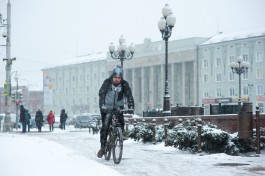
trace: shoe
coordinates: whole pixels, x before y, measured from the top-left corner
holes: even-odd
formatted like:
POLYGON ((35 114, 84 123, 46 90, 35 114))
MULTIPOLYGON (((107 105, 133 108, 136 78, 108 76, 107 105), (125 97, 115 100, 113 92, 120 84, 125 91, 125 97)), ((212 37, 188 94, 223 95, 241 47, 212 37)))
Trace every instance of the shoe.
POLYGON ((104 154, 104 149, 102 148, 98 151, 97 156, 98 158, 102 158, 102 157, 104 154))

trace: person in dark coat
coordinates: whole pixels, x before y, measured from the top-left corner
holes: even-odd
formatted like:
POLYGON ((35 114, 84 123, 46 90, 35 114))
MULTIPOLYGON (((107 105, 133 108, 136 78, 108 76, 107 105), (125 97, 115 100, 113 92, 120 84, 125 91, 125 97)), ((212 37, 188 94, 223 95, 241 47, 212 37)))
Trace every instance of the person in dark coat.
MULTIPOLYGON (((129 84, 126 80, 123 79, 123 69, 119 66, 117 66, 113 71, 111 76, 103 82, 103 83, 99 91, 99 104, 101 115, 102 123, 102 127, 100 131, 100 139, 101 147, 97 155, 100 159, 103 156, 106 143, 108 130, 110 125, 110 114, 108 114, 108 110, 117 109, 124 109, 124 102, 126 98, 127 100, 127 104, 129 109, 129 113, 133 114, 134 108, 134 100, 129 84)), ((121 117, 119 120, 122 130, 124 133, 124 118, 122 113, 118 116, 121 117)))
POLYGON ((23 105, 20 105, 20 117, 19 122, 23 123, 22 124, 22 132, 25 133, 26 131, 26 111, 23 105))
POLYGON ((50 111, 48 115, 47 119, 49 126, 50 131, 53 131, 54 129, 53 125, 55 122, 55 117, 52 111, 50 111))
POLYGON ((31 115, 27 109, 25 111, 26 121, 26 125, 28 128, 28 132, 30 132, 30 123, 31 115))
POLYGON ((65 130, 65 126, 66 120, 68 117, 68 116, 65 111, 65 109, 62 109, 61 112, 60 117, 60 121, 61 129, 65 130))
POLYGON ((37 113, 36 111, 35 119, 36 125, 38 129, 38 132, 41 132, 41 129, 43 125, 44 120, 43 119, 43 115, 40 109, 38 109, 37 113))

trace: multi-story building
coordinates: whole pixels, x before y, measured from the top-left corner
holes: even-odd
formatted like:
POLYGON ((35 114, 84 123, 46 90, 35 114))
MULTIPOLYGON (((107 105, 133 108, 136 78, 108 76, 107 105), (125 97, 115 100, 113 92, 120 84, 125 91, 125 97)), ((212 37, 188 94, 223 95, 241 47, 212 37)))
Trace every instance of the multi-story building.
POLYGON ((237 103, 239 96, 239 75, 233 73, 230 67, 231 62, 235 61, 240 56, 242 56, 244 61, 249 63, 249 67, 248 72, 241 75, 241 83, 242 101, 248 101, 253 102, 253 112, 256 105, 259 106, 261 112, 264 112, 265 94, 265 86, 264 88, 265 80, 265 61, 264 57, 265 49, 265 29, 263 28, 249 31, 239 31, 235 33, 219 33, 203 43, 199 45, 199 58, 198 56, 199 64, 199 96, 200 104, 227 103, 237 103))
MULTIPOLYGON (((145 39, 143 44, 137 45, 135 47, 135 52, 134 57, 130 60, 125 60, 123 66, 125 72, 124 77, 130 83, 135 101, 135 112, 141 116, 144 109, 145 110, 156 108, 161 109, 163 108, 163 101, 165 85, 165 42, 161 41, 153 42, 149 39, 145 39)), ((172 106, 181 105, 185 106, 189 105, 193 106, 199 104, 198 95, 198 65, 197 60, 198 50, 197 46, 209 38, 205 38, 193 37, 195 38, 181 39, 182 40, 169 41, 168 56, 168 74, 170 97, 170 102, 172 106)), ((111 59, 110 55, 108 55, 107 64, 109 71, 115 67, 115 65, 120 64, 119 61, 111 59)))
POLYGON ((48 68, 42 69, 43 73, 44 107, 44 113, 48 113, 51 109, 55 114, 59 115, 61 110, 65 109, 68 115, 75 115, 88 112, 93 113, 99 113, 98 100, 98 91, 102 83, 106 77, 106 53, 99 53, 95 54, 77 57, 73 60, 62 64, 64 65, 48 68))
MULTIPOLYGON (((16 92, 20 92, 18 93, 18 96, 19 96, 19 93, 21 93, 22 93, 23 97, 22 96, 23 100, 19 102, 19 105, 23 105, 26 109, 28 109, 31 114, 34 115, 38 109, 42 109, 43 107, 43 91, 32 91, 26 86, 18 86, 18 89, 17 87, 13 87, 11 88, 11 92, 15 94, 16 92)), ((0 87, 0 113, 5 113, 5 97, 4 97, 2 92, 4 92, 2 87, 1 89, 0 87)), ((11 113, 16 113, 16 102, 11 102, 10 109, 11 113)), ((18 100, 21 98, 19 97, 17 97, 15 98, 18 100)))

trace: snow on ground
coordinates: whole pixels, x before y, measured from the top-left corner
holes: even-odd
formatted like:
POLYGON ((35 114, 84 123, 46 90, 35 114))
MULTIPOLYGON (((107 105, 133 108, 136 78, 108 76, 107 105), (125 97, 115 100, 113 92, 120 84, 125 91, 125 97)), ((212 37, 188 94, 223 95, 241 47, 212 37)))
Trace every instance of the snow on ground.
POLYGON ((57 176, 61 175, 64 176, 74 176, 72 175, 83 176, 93 175, 102 176, 121 176, 118 172, 108 167, 91 160, 85 157, 81 156, 59 144, 45 139, 27 136, 22 134, 14 134, 0 133, 0 175, 3 176, 57 176))
POLYGON ((42 133, 38 133, 34 128, 31 133, 22 134, 19 130, 12 133, 0 133, 0 176, 36 176, 58 175, 69 176, 85 176, 103 175, 112 176, 116 175, 137 176, 223 176, 248 176, 265 175, 265 151, 263 150, 261 154, 257 156, 253 153, 247 155, 237 156, 230 156, 222 153, 216 154, 208 154, 204 153, 198 154, 192 154, 187 151, 178 150, 173 147, 164 147, 164 143, 159 143, 155 145, 148 143, 144 144, 140 141, 128 140, 124 141, 124 148, 123 159, 119 165, 115 165, 112 160, 108 161, 102 158, 100 159, 95 156, 99 147, 99 134, 93 135, 86 129, 76 129, 68 126, 65 130, 55 129, 55 132, 48 132, 48 128, 44 128, 42 133))

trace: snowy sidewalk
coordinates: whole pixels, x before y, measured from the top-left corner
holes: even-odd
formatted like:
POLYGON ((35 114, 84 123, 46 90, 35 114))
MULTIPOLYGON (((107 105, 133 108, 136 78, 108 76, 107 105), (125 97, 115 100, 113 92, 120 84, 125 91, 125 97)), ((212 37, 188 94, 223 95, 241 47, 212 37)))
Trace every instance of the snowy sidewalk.
POLYGON ((67 149, 63 146, 54 142, 37 137, 26 136, 22 134, 18 134, 0 133, 0 175, 3 176, 49 176, 57 176, 61 175, 66 176, 71 176, 75 175, 80 176, 89 176, 93 175, 102 176, 122 176, 118 172, 108 167, 86 158, 77 154, 72 151, 67 149))

